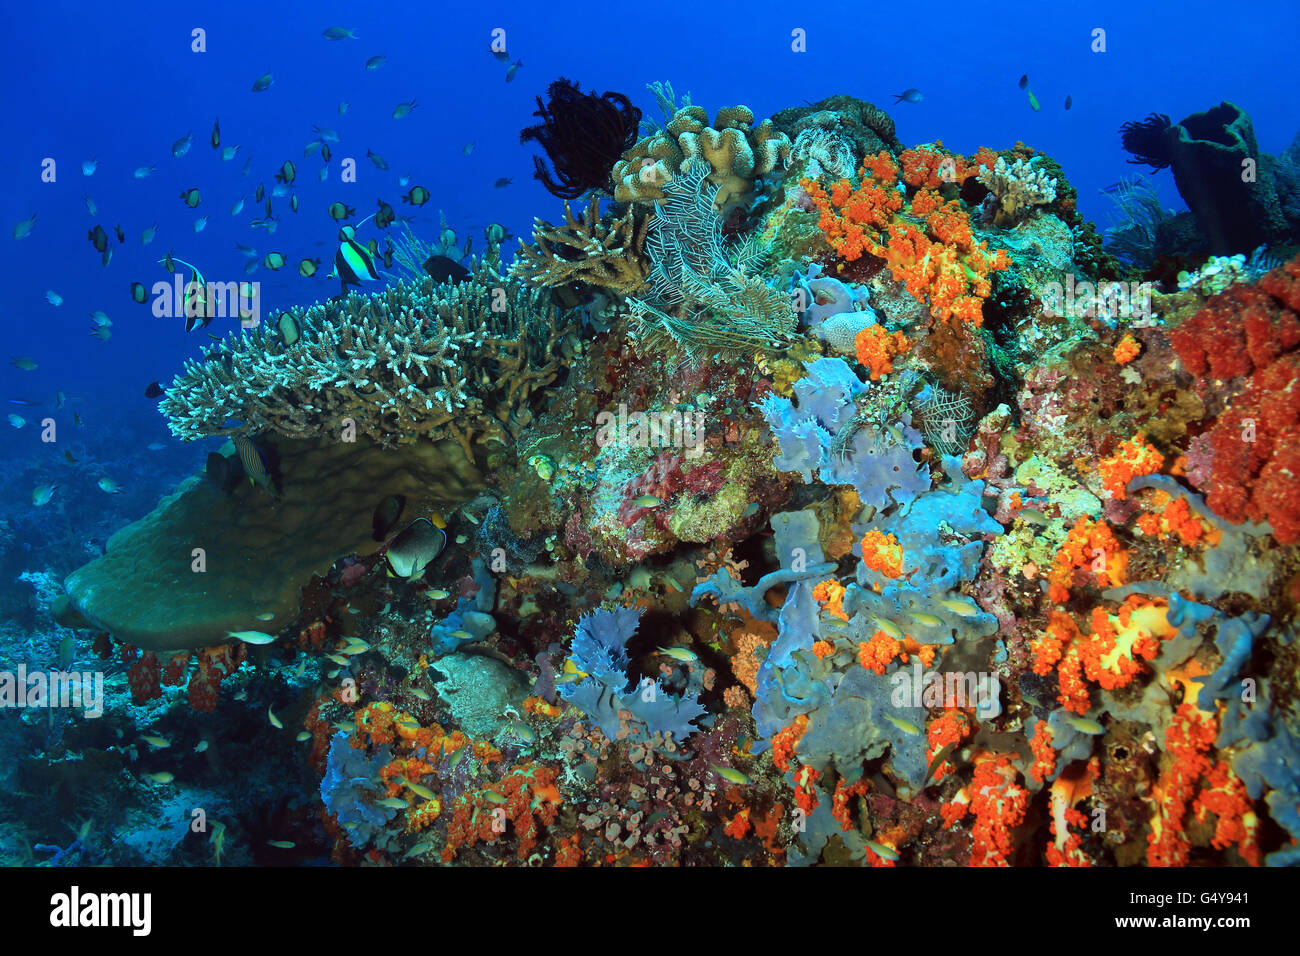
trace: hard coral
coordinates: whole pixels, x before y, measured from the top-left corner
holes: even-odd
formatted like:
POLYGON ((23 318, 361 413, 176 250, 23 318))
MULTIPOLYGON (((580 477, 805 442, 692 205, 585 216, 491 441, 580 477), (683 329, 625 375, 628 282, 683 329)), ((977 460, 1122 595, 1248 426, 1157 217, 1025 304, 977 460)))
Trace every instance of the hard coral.
POLYGON ((581 218, 575 217, 568 201, 564 203, 565 219, 564 225, 554 226, 539 219, 534 220, 534 245, 525 245, 521 238, 519 253, 509 271, 510 275, 535 285, 550 287, 563 286, 573 282, 612 290, 627 295, 636 291, 645 283, 650 268, 645 248, 648 227, 652 218, 631 208, 620 218, 601 221, 598 196, 593 196, 581 218))

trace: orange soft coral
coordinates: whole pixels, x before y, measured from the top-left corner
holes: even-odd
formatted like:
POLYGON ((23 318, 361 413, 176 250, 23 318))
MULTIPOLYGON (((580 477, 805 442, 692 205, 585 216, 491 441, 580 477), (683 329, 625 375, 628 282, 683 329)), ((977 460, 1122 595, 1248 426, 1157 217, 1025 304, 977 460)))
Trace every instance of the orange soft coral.
POLYGON ((1144 435, 1140 431, 1131 439, 1120 444, 1114 455, 1099 461, 1098 469, 1105 487, 1116 500, 1125 500, 1127 485, 1135 477, 1159 472, 1164 462, 1164 455, 1144 440, 1144 435))
POLYGON ((901 546, 893 534, 884 534, 877 530, 870 530, 864 536, 861 543, 863 555, 863 562, 866 567, 881 574, 886 578, 895 579, 901 577, 903 572, 903 552, 901 546))
POLYGON ((972 782, 965 787, 948 803, 942 805, 941 810, 946 826, 950 827, 966 813, 973 813, 977 819, 971 828, 972 842, 970 866, 1009 866, 1008 856, 1013 846, 1012 831, 1022 823, 1029 803, 1029 792, 1015 782, 1017 774, 1006 756, 984 759, 977 765, 972 782))
POLYGON ((849 618, 843 609, 842 603, 846 588, 833 579, 828 579, 817 584, 814 589, 813 594, 814 599, 821 603, 828 614, 847 622, 849 618))
POLYGON ((1033 736, 1030 741, 1030 748, 1035 760, 1028 772, 1028 776, 1043 782, 1055 772, 1057 759, 1057 752, 1052 746, 1053 738, 1047 721, 1040 720, 1035 724, 1033 736))
POLYGON ((1157 492, 1155 500, 1157 510, 1139 517, 1136 524, 1145 533, 1157 538, 1164 538, 1170 535, 1176 535, 1184 545, 1191 546, 1203 542, 1212 547, 1217 545, 1221 537, 1221 531, 1207 522, 1193 511, 1187 499, 1181 496, 1170 496, 1162 492, 1157 492))
MULTIPOLYGON (((974 728, 972 720, 965 711, 955 709, 946 709, 939 717, 929 723, 927 730, 927 760, 932 761, 945 746, 959 744, 972 735, 974 728)), ((949 760, 945 760, 935 768, 931 780, 938 783, 955 769, 949 760)))
POLYGON ((1212 766, 1208 756, 1218 730, 1213 716, 1203 713, 1190 701, 1180 706, 1166 733, 1165 751, 1168 763, 1153 790, 1155 811, 1152 817, 1147 858, 1148 866, 1184 866, 1188 861, 1190 846, 1184 830, 1186 811, 1194 796, 1197 782, 1212 766))
POLYGON ((806 715, 798 715, 791 724, 774 735, 772 739, 772 755, 774 764, 783 772, 788 770, 794 757, 795 748, 799 739, 806 730, 809 720, 806 715))
POLYGON ((908 351, 910 343, 901 331, 891 333, 880 324, 872 324, 860 330, 855 337, 856 352, 858 361, 869 369, 869 376, 872 381, 877 381, 884 375, 893 371, 892 360, 908 351))
POLYGON ((1103 588, 1117 587, 1125 583, 1128 554, 1120 545, 1109 526, 1102 522, 1096 522, 1083 515, 1076 522, 1055 557, 1053 566, 1048 576, 1050 601, 1063 603, 1069 600, 1070 590, 1075 582, 1076 570, 1087 567, 1094 575, 1097 586, 1103 588))
POLYGON ((1136 339, 1130 334, 1126 334, 1112 351, 1116 363, 1122 366, 1128 364, 1140 354, 1141 348, 1136 339))

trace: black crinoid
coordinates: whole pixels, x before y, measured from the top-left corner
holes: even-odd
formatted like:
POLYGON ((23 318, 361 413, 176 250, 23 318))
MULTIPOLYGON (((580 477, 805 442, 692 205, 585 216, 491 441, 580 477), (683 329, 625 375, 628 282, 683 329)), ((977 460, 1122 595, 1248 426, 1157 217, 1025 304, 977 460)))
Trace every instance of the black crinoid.
POLYGON ((582 93, 576 83, 561 77, 549 86, 547 104, 537 97, 538 109, 534 114, 543 121, 520 131, 520 144, 535 140, 543 148, 554 169, 553 175, 541 157, 534 157, 536 176, 554 196, 574 200, 591 189, 607 189, 613 164, 635 143, 642 113, 625 95, 616 92, 582 93))
POLYGON ((1134 156, 1128 163, 1149 165, 1155 171, 1168 167, 1171 163, 1170 146, 1167 134, 1172 125, 1169 115, 1152 112, 1142 121, 1130 121, 1123 124, 1119 130, 1123 148, 1134 156))

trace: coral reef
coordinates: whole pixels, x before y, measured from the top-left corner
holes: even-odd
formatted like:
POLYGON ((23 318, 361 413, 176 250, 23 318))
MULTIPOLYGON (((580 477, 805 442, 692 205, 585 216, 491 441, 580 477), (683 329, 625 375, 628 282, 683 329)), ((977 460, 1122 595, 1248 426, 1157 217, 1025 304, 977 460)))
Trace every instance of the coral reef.
POLYGON ((534 224, 534 243, 530 246, 520 241, 520 251, 510 270, 511 277, 535 286, 553 287, 578 282, 628 295, 636 292, 645 282, 651 268, 646 255, 646 239, 651 217, 637 214, 636 208, 629 208, 623 216, 606 223, 601 220, 598 197, 592 197, 581 219, 574 216, 569 204, 565 202, 565 224, 557 227, 537 219, 534 224))

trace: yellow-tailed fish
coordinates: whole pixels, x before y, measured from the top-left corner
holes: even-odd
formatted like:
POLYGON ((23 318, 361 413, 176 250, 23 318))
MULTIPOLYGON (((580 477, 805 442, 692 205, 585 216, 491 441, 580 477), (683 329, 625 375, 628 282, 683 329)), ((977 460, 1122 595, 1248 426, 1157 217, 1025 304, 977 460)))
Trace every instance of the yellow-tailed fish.
POLYGON ((357 729, 354 721, 341 721, 334 724, 335 728, 346 733, 352 733, 357 729))
POLYGON ((171 772, 162 771, 143 775, 145 779, 161 784, 168 784, 174 781, 174 776, 171 772))
POLYGON ((142 739, 148 743, 153 747, 159 749, 167 748, 171 746, 170 742, 161 736, 151 735, 142 735, 142 739))
POLYGON ((276 640, 275 636, 260 631, 252 630, 244 631, 232 631, 228 632, 228 636, 248 644, 259 645, 264 645, 272 643, 276 640))
POLYGON ((283 724, 273 712, 271 706, 268 706, 268 718, 272 726, 278 729, 283 729, 283 724))
POLYGON ((898 853, 892 848, 871 840, 866 840, 866 845, 878 856, 882 859, 889 862, 895 862, 900 858, 898 853))
POLYGON ((429 800, 435 799, 436 795, 431 789, 421 784, 408 781, 406 786, 414 793, 423 798, 429 800))
POLYGON ((270 840, 267 845, 281 849, 294 849, 296 845, 293 841, 276 840, 270 840))
POLYGON ((276 616, 274 612, 266 611, 268 612, 262 612, 256 615, 257 620, 267 622, 273 620, 276 616))
POLYGON ((930 627, 943 627, 943 621, 935 615, 925 612, 909 612, 909 616, 919 625, 930 627))
POLYGON ((659 647, 656 652, 679 662, 690 663, 698 662, 698 655, 688 648, 675 646, 669 648, 659 647))
POLYGON ((642 495, 632 500, 631 504, 635 507, 640 508, 653 509, 663 504, 663 500, 653 495, 642 495))
POLYGON ((498 791, 492 790, 483 791, 484 798, 490 803, 497 804, 502 804, 506 803, 508 798, 503 794, 498 791))
POLYGON ((895 640, 903 640, 904 634, 897 624, 887 618, 875 614, 875 620, 879 629, 889 637, 895 640))
POLYGON ((721 777, 729 782, 741 785, 747 785, 752 781, 743 773, 733 768, 711 765, 712 769, 721 777))
POLYGON ((399 798, 394 797, 390 798, 385 798, 375 801, 379 805, 388 808, 400 810, 409 809, 411 805, 409 801, 399 798))
POLYGON ((918 735, 922 734, 922 730, 915 723, 899 718, 887 713, 882 715, 896 727, 906 733, 914 735, 918 735))
POLYGON ((323 655, 329 660, 341 666, 345 666, 349 664, 349 662, 347 658, 339 654, 333 653, 323 655))
POLYGON ((1100 735, 1105 733, 1104 727, 1096 720, 1069 713, 1065 713, 1065 721, 1073 728, 1082 733, 1090 735, 1100 735))
POLYGON ((312 734, 306 731, 301 731, 295 738, 296 742, 304 742, 312 738, 312 734))
POLYGON ((413 846, 404 854, 403 858, 408 859, 412 857, 421 855, 427 852, 433 848, 433 843, 429 841, 424 841, 413 846))
POLYGON ((425 701, 431 700, 431 696, 427 692, 422 689, 417 687, 411 689, 411 694, 420 700, 425 701))
POLYGON ((944 599, 939 601, 939 604, 946 609, 951 611, 959 616, 967 618, 975 617, 980 613, 980 609, 972 603, 958 599, 944 599))
POLYGON ((267 471, 261 456, 252 440, 243 434, 232 439, 245 473, 249 478, 251 484, 261 485, 274 495, 275 489, 271 477, 267 471))

